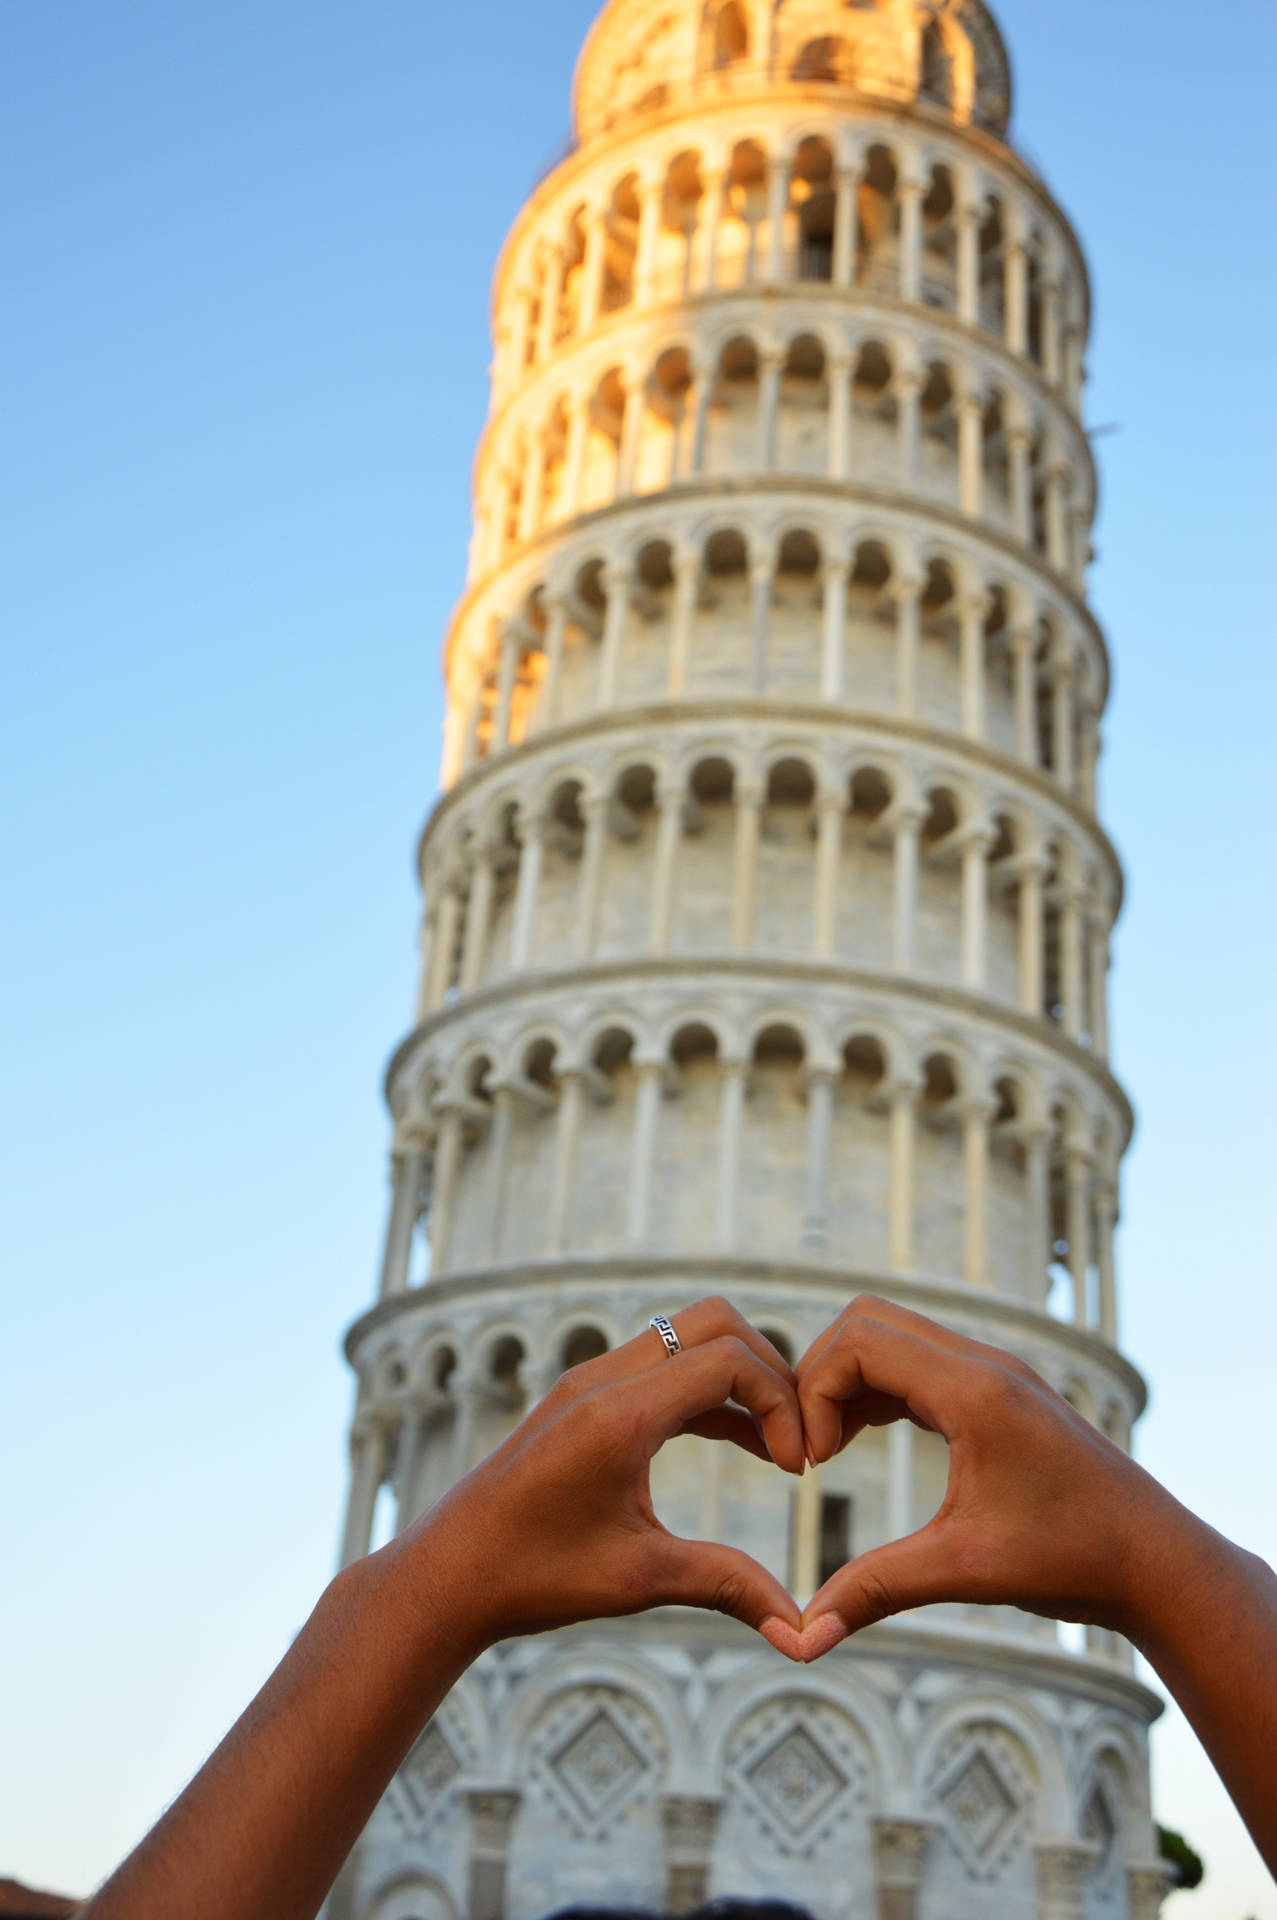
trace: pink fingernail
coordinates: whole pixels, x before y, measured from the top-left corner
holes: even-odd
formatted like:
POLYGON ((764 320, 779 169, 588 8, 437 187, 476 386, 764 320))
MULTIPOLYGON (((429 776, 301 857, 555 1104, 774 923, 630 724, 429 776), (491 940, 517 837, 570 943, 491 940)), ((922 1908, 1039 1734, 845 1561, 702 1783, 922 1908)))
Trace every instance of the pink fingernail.
POLYGON ((800 1651, 797 1657, 805 1663, 811 1663, 825 1655, 848 1636, 848 1628, 840 1616, 832 1611, 820 1615, 797 1635, 800 1642, 800 1651))
POLYGON ((762 1635, 777 1651, 796 1663, 801 1663, 807 1656, 803 1650, 803 1634, 776 1616, 770 1616, 762 1622, 759 1630, 762 1635))

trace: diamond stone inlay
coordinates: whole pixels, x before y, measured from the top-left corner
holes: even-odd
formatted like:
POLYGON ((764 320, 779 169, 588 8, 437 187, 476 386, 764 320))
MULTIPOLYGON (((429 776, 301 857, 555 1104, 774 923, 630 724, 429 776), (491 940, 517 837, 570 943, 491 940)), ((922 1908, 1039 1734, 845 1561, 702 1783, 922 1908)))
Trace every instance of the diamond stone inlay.
POLYGON ((460 1771, 461 1764, 446 1737, 436 1723, 430 1722, 402 1767, 399 1778, 403 1792, 415 1816, 420 1820, 431 1803, 439 1799, 460 1771))
POLYGON ((795 1832, 801 1831, 822 1815, 847 1785, 847 1778, 804 1728, 794 1726, 747 1770, 747 1778, 764 1803, 795 1832))
POLYGON ((1017 1816, 1018 1805, 987 1755, 978 1751, 940 1793, 941 1801, 978 1855, 987 1856, 995 1850, 1017 1816))
POLYGON ((646 1770, 646 1761, 608 1714, 600 1708, 569 1740, 554 1758, 555 1769, 589 1818, 595 1818, 617 1802, 646 1770))

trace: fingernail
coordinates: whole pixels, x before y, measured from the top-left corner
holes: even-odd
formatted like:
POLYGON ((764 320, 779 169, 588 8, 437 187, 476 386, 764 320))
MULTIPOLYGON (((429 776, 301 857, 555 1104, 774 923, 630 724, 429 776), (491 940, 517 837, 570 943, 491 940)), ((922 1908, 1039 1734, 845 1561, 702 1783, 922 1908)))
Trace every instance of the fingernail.
POLYGON ((810 1437, 804 1434, 804 1447, 807 1461, 809 1465, 814 1467, 816 1463, 810 1437))
POLYGON ((801 1663, 807 1657, 803 1651, 803 1634, 776 1616, 770 1616, 761 1623, 759 1630, 762 1635, 777 1651, 796 1663, 801 1663))
POLYGON ((811 1663, 825 1655, 848 1636, 848 1627, 837 1613, 831 1611, 821 1614, 797 1635, 800 1642, 800 1651, 797 1657, 805 1663, 811 1663))

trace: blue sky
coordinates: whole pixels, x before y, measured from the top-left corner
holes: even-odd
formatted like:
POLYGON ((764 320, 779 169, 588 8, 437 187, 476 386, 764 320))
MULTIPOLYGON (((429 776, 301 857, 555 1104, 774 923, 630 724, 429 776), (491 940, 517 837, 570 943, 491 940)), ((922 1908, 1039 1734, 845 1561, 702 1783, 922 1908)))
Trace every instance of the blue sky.
MULTIPOLYGON (((486 401, 488 274, 509 219, 567 127, 568 78, 593 0, 448 9, 396 0, 14 1, 0 25, 6 298, 0 311, 5 779, 3 1212, 6 1390, 0 1400, 10 1568, 0 1588, 6 1738, 0 1760, 0 1872, 86 1892, 170 1799, 279 1655, 333 1567, 349 1392, 338 1336, 371 1295, 385 1198, 380 1067, 410 1017, 417 905, 410 852, 438 776, 440 635, 463 575, 471 453, 486 401)), ((1131 880, 1114 981, 1116 1058, 1142 1116, 1127 1170, 1122 1245, 1125 1342, 1154 1385, 1141 1456, 1216 1524, 1276 1558, 1270 1417, 1275 1342, 1269 1084, 1273 1065, 1270 718, 1277 690, 1264 568, 1273 517, 1271 83, 1277 35, 1269 5, 1003 0, 1017 83, 1016 132, 1082 230, 1097 287, 1089 419, 1107 425, 1094 597, 1117 661, 1102 793, 1131 880)), ((1277 1920, 1277 1897, 1189 1735, 1172 1714, 1156 1736, 1157 1804, 1208 1856, 1212 1879, 1170 1909, 1181 1920, 1277 1920)))

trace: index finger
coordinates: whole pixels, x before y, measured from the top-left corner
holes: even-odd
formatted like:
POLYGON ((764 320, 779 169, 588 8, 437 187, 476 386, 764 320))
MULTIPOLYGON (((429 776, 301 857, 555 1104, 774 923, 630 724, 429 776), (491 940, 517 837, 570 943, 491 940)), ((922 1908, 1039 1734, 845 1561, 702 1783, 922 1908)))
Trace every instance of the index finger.
POLYGON ((805 1430, 816 1462, 831 1458, 843 1440, 843 1403, 859 1394, 881 1394, 900 1400, 911 1415, 948 1438, 958 1403, 964 1361, 955 1353, 905 1328, 850 1312, 815 1356, 800 1365, 798 1395, 805 1430))
POLYGON ((626 1384, 648 1419, 654 1414, 662 1432, 662 1443, 730 1400, 757 1418, 770 1458, 786 1471, 801 1473, 805 1459, 802 1418, 794 1388, 739 1338, 726 1335, 664 1359, 626 1384))

